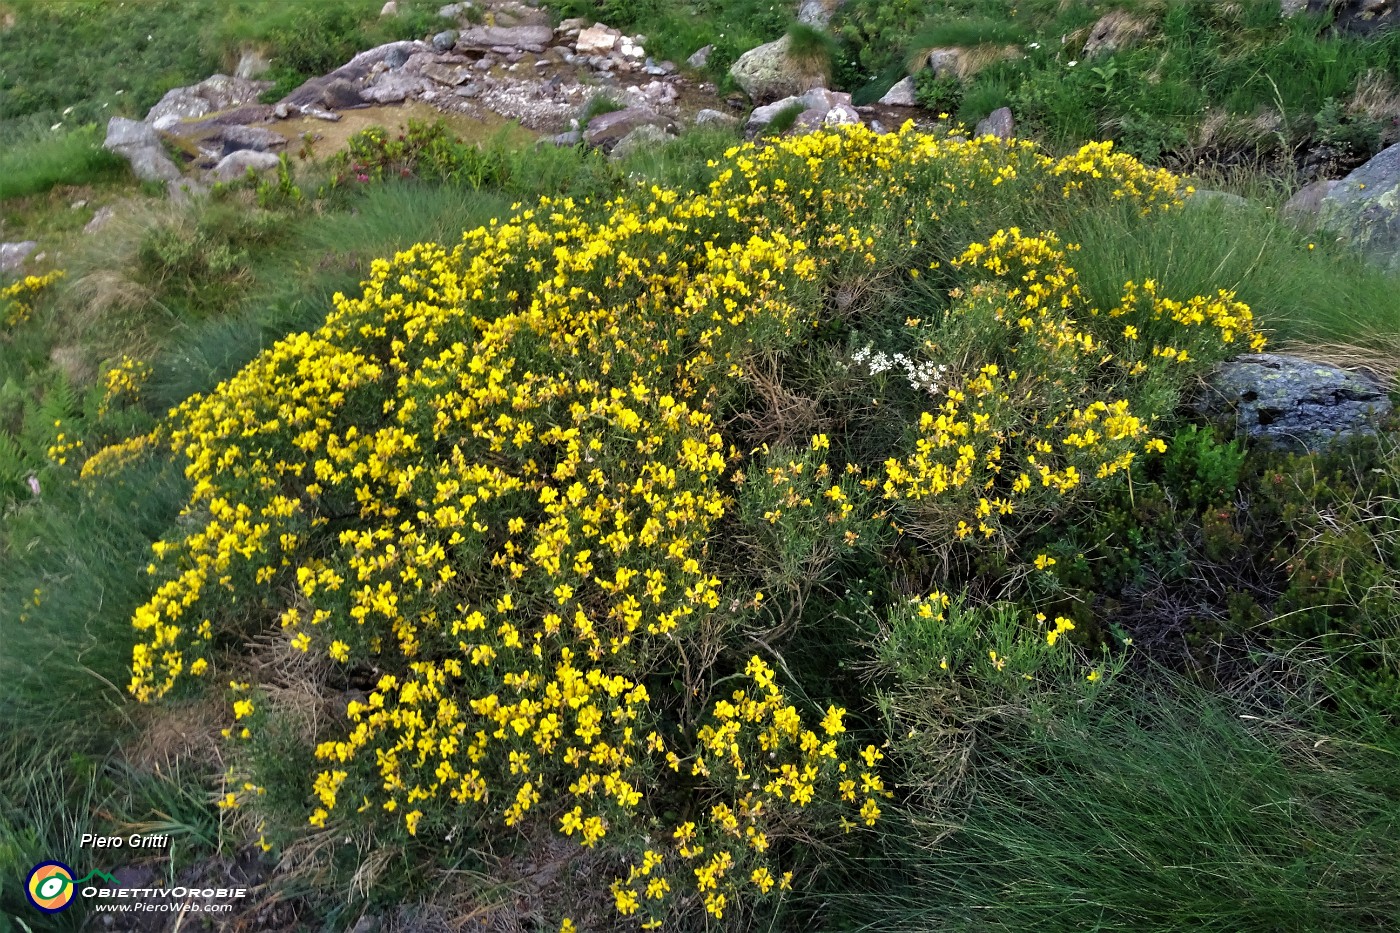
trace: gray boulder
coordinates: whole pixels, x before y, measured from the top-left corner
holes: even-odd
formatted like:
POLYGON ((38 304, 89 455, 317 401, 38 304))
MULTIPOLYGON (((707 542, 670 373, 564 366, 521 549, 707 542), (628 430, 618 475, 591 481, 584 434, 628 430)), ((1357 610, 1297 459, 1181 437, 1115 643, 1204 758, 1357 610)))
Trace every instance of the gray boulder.
POLYGON ((301 112, 312 114, 311 108, 318 111, 331 111, 364 103, 357 86, 374 72, 381 63, 408 70, 415 56, 424 53, 431 54, 431 46, 420 41, 404 40, 384 44, 357 54, 348 62, 328 74, 309 79, 277 103, 282 113, 301 112))
POLYGON ((590 119, 584 133, 583 139, 588 146, 610 151, 623 139, 639 127, 645 125, 652 125, 669 129, 672 125, 669 119, 651 110, 643 108, 628 108, 623 110, 599 114, 590 119))
POLYGON ((660 126, 652 124, 643 124, 634 129, 616 143, 609 154, 611 159, 621 159, 638 150, 663 146, 675 138, 660 126))
POLYGON ((731 66, 730 75, 753 101, 767 102, 799 94, 826 83, 825 67, 819 62, 799 60, 790 53, 791 38, 785 35, 779 40, 759 46, 746 52, 731 66))
POLYGON ((768 127, 782 112, 800 107, 801 111, 793 123, 793 129, 798 132, 811 131, 826 125, 850 122, 860 122, 859 116, 850 103, 850 95, 842 92, 835 92, 819 86, 800 94, 787 97, 769 104, 754 108, 745 126, 746 133, 752 137, 768 127))
POLYGON ((957 77, 962 66, 964 52, 961 48, 950 47, 933 49, 929 53, 927 61, 928 66, 937 78, 957 77))
POLYGON ((1383 387, 1370 378, 1330 365, 1278 354, 1250 354, 1222 364, 1210 378, 1206 387, 1191 403, 1192 410, 1209 419, 1232 424, 1237 433, 1266 444, 1300 452, 1321 450, 1336 440, 1375 432, 1375 422, 1388 414, 1392 406, 1383 387))
POLYGON ((989 134, 1003 140, 1008 140, 1013 138, 1015 130, 1015 121, 1009 108, 1002 107, 995 110, 985 118, 976 124, 974 135, 979 137, 989 134))
POLYGON ((895 84, 880 98, 879 103, 883 105, 896 106, 913 106, 917 105, 916 92, 916 82, 914 77, 910 76, 902 79, 895 84))
POLYGON ((38 247, 37 241, 27 241, 0 243, 0 273, 5 273, 13 271, 19 268, 27 257, 38 247))
POLYGON ((361 94, 367 100, 381 104, 396 103, 415 96, 431 87, 431 82, 426 79, 396 72, 384 72, 379 75, 371 85, 362 90, 361 94))
POLYGON ((713 126, 730 128, 737 127, 740 122, 736 116, 712 109, 702 109, 695 114, 694 121, 695 126, 713 126))
POLYGON ((714 48, 713 44, 707 44, 690 55, 687 59, 687 63, 691 68, 698 69, 704 68, 708 62, 710 56, 713 52, 714 48))
POLYGON ((1319 180, 1306 185, 1293 195, 1280 209, 1280 215, 1303 230, 1310 230, 1316 226, 1322 202, 1338 183, 1336 180, 1319 180))
POLYGON ((1186 204, 1198 207, 1218 206, 1225 209, 1249 208, 1249 201, 1238 195, 1213 189, 1197 188, 1186 200, 1186 204))
POLYGON ((437 33, 432 37, 431 42, 434 49, 440 52, 447 52, 452 51, 458 40, 459 35, 457 30, 450 29, 437 33))
POLYGON ((798 21, 808 25, 823 28, 829 25, 835 13, 845 4, 845 0, 801 0, 798 6, 797 13, 798 21))
POLYGON ((269 152, 250 150, 239 150, 224 157, 209 173, 209 180, 217 182, 232 182, 244 178, 249 168, 260 174, 277 169, 280 161, 277 155, 269 152))
POLYGON ((1363 255, 1379 266, 1394 271, 1400 271, 1400 142, 1384 150, 1336 184, 1321 201, 1318 225, 1338 233, 1363 255))
POLYGON ((163 148, 152 124, 115 116, 109 122, 104 148, 126 158, 136 176, 143 181, 173 181, 181 177, 180 171, 163 148))

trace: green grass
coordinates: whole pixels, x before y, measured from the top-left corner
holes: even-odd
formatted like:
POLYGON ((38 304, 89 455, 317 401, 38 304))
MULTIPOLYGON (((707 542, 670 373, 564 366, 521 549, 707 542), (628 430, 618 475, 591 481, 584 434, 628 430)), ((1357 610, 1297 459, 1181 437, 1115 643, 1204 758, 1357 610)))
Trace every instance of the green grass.
POLYGON ((102 123, 115 114, 140 116, 170 88, 194 83, 216 72, 232 73, 244 45, 263 47, 273 67, 272 79, 285 86, 343 64, 353 54, 380 42, 419 36, 436 24, 436 5, 422 0, 401 0, 399 16, 380 19, 376 0, 241 0, 216 4, 171 0, 69 0, 60 4, 37 0, 11 0, 6 5, 17 20, 0 45, 0 130, 12 131, 16 120, 47 125, 61 121, 71 125, 102 123))
POLYGON ((1059 720, 1014 722, 976 752, 972 792, 950 812, 906 812, 905 833, 845 881, 846 893, 834 898, 838 922, 825 927, 853 931, 954 931, 1213 930, 1246 931, 1379 929, 1400 913, 1400 785, 1396 778, 1397 745, 1362 747, 1286 724, 1180 684, 1150 689, 1133 687, 1111 700, 1059 720))
POLYGON ((107 181, 122 177, 126 169, 124 160, 102 148, 104 131, 95 124, 83 127, 33 135, 29 139, 13 142, 0 149, 0 201, 43 193, 57 185, 77 186, 107 181))
POLYGON ((1237 209, 1225 204, 1204 203, 1144 220, 1112 209, 1079 214, 1061 231, 1066 238, 1084 246, 1076 264, 1082 288, 1102 307, 1111 307, 1120 298, 1123 281, 1155 278, 1170 294, 1208 294, 1221 287, 1233 289, 1278 341, 1349 342, 1375 349, 1394 349, 1400 330, 1400 295, 1392 278, 1321 235, 1301 234, 1260 203, 1237 209))

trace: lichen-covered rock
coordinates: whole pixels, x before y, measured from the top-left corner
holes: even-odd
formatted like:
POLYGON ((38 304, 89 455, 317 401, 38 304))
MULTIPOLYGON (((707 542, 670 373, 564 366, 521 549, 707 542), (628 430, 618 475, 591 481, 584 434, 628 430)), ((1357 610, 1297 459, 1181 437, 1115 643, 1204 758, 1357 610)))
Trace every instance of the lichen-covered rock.
POLYGON ((1280 216, 1302 229, 1309 230, 1316 226, 1322 202, 1338 183, 1336 180, 1318 180, 1310 183, 1297 191, 1280 209, 1280 216))
POLYGON ((1279 354, 1252 354, 1221 364, 1192 403, 1193 410, 1211 420, 1233 425, 1237 433, 1273 446, 1296 451, 1317 451, 1335 441, 1359 434, 1374 433, 1375 423, 1390 411, 1391 405, 1385 389, 1371 378, 1330 365, 1279 354))
POLYGON ((1400 142, 1384 150, 1337 183, 1322 200, 1319 218, 1320 226, 1338 232, 1363 255, 1383 268, 1400 272, 1400 142))
POLYGON ((785 35, 779 40, 759 46, 746 52, 731 66, 730 75, 752 100, 760 103, 800 94, 812 88, 823 86, 826 82, 825 68, 819 61, 802 60, 790 53, 791 38, 785 35))

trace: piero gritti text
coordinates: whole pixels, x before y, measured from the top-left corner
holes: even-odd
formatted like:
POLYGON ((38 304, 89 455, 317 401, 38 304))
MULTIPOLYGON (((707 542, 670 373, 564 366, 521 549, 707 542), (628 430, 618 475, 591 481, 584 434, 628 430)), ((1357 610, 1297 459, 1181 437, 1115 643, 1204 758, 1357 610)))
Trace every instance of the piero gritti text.
POLYGON ((80 838, 79 847, 98 849, 168 849, 170 845, 170 838, 168 834, 132 834, 128 836, 104 836, 84 833, 80 838))

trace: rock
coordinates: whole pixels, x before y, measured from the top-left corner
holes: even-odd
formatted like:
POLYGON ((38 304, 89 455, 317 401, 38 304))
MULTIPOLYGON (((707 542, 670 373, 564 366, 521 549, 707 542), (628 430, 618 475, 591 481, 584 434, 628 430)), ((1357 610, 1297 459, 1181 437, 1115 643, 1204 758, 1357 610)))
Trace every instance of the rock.
POLYGON ((245 49, 241 54, 233 77, 240 79, 256 79, 267 73, 270 69, 270 63, 258 49, 245 49))
POLYGON ((257 81, 217 74, 195 85, 170 90, 148 111, 145 120, 159 130, 168 128, 184 120, 202 117, 210 113, 256 103, 259 96, 272 86, 271 82, 257 81))
POLYGON ((401 48, 393 48, 388 51, 382 59, 382 63, 390 70, 398 70, 403 68, 410 58, 410 54, 408 50, 401 48))
POLYGON ((879 104, 894 106, 915 106, 917 102, 915 94, 916 88, 916 82, 914 77, 910 76, 902 79, 895 84, 879 100, 879 104))
POLYGON ((505 49, 500 55, 522 50, 541 54, 553 40, 553 29, 547 25, 519 25, 515 26, 472 26, 462 31, 457 40, 457 47, 479 51, 505 49))
POLYGON ((575 43, 575 51, 581 55, 605 55, 613 51, 621 38, 621 32, 601 24, 597 24, 581 31, 575 43))
POLYGON ((280 159, 274 153, 249 150, 240 150, 224 157, 209 173, 210 180, 217 182, 232 182, 243 178, 249 168, 260 174, 278 169, 280 159))
POLYGON ((854 122, 859 122, 859 116, 850 105, 850 95, 818 87, 809 90, 803 94, 791 96, 754 109, 751 113, 745 127, 746 133, 752 137, 769 125, 783 112, 798 107, 802 108, 801 114, 794 122, 794 128, 800 124, 810 130, 823 125, 828 113, 834 109, 849 110, 850 114, 837 119, 846 119, 850 116, 855 116, 854 122), (806 123, 813 123, 809 128, 806 123))
POLYGON ((937 78, 957 77, 960 73, 964 52, 961 48, 953 47, 949 48, 938 48, 930 51, 927 60, 928 67, 937 78))
POLYGON ((1400 142, 1387 148, 1338 182, 1322 200, 1318 224, 1339 234, 1363 255, 1379 266, 1394 271, 1400 271, 1400 142))
POLYGON ((687 59, 687 64, 694 69, 701 69, 705 67, 714 49, 713 44, 707 44, 690 55, 687 59))
POLYGON ((1310 230, 1316 227, 1323 200, 1340 183, 1334 180, 1319 180, 1306 185, 1293 195, 1280 209, 1280 216, 1302 229, 1310 230))
POLYGON ((380 75, 373 84, 363 90, 362 97, 379 104, 396 103, 421 93, 429 88, 430 82, 423 78, 397 73, 385 73, 380 75))
POLYGON ((125 149, 160 145, 159 137, 150 123, 115 116, 109 122, 104 148, 119 153, 125 149))
POLYGON ((449 52, 456 46, 459 35, 457 31, 449 29, 438 33, 432 37, 431 42, 433 48, 440 52, 449 52))
POLYGON ((1086 60, 1100 55, 1109 54, 1129 48, 1148 32, 1148 23, 1123 10, 1114 10, 1101 17, 1092 28, 1083 48, 1082 55, 1086 60))
POLYGON ((468 80, 471 74, 470 68, 463 66, 448 66, 434 63, 423 67, 423 75, 428 78, 438 83, 454 87, 464 83, 468 80))
POLYGON ((143 181, 173 181, 181 177, 180 171, 163 148, 153 126, 148 123, 117 117, 110 119, 104 147, 127 159, 135 175, 143 181))
POLYGON ((694 116, 694 125, 699 126, 721 126, 729 128, 737 127, 740 121, 735 116, 719 111, 711 109, 702 109, 694 116))
POLYGON ((583 134, 578 130, 571 130, 566 132, 545 138, 540 142, 545 142, 561 148, 570 148, 579 145, 583 139, 583 134))
POLYGON ((637 127, 627 134, 614 145, 609 155, 613 159, 622 159, 638 149, 649 148, 666 144, 674 138, 661 127, 653 124, 644 124, 637 127))
POLYGON ((672 103, 678 98, 678 92, 674 86, 665 82, 657 80, 653 80, 644 85, 626 88, 625 93, 640 98, 644 104, 653 107, 672 103))
POLYGON ((845 4, 845 0, 802 0, 798 7, 797 14, 798 21, 805 24, 821 28, 828 27, 835 13, 845 4))
POLYGON ((1197 188, 1186 200, 1187 204, 1203 207, 1218 205, 1227 209, 1247 208, 1250 204, 1245 198, 1231 193, 1210 189, 1197 188))
POLYGON ((27 241, 0 243, 0 273, 6 273, 19 269, 25 260, 38 246, 37 241, 27 241))
POLYGON ((1281 15, 1284 17, 1290 17, 1306 10, 1308 6, 1308 0, 1281 0, 1281 15))
POLYGON ((396 0, 388 0, 381 9, 379 16, 382 17, 396 16, 398 13, 398 8, 396 0))
POLYGON ((801 61, 790 54, 791 38, 786 35, 777 41, 759 46, 746 52, 731 66, 730 75, 752 100, 762 103, 798 94, 826 83, 826 70, 823 63, 814 61, 801 61))
POLYGON ((92 218, 84 227, 84 233, 91 234, 98 232, 106 226, 112 220, 115 215, 114 209, 110 206, 104 206, 97 210, 92 218))
POLYGON ((985 118, 976 124, 974 135, 979 137, 989 134, 1003 140, 1011 139, 1014 135, 1015 123, 1010 110, 1006 107, 1002 107, 995 110, 985 118))
POLYGON ((303 115, 331 122, 338 122, 341 118, 340 114, 309 105, 299 107, 299 112, 303 115))
POLYGON ((819 108, 810 108, 797 115, 786 132, 795 135, 800 135, 815 132, 825 125, 825 118, 829 112, 819 108))
POLYGON ((838 103, 826 111, 821 121, 827 127, 859 124, 863 122, 858 112, 848 104, 838 103))
POLYGON ((299 112, 304 107, 333 110, 342 107, 356 106, 363 103, 356 85, 371 74, 377 65, 407 56, 399 67, 406 71, 411 69, 415 57, 421 54, 432 55, 431 46, 420 41, 405 40, 385 44, 359 53, 344 65, 325 75, 310 79, 291 92, 278 103, 287 104, 288 112, 299 112))
POLYGON ((285 147, 287 141, 285 137, 271 130, 243 125, 235 125, 224 128, 220 134, 222 145, 222 154, 226 156, 236 151, 249 150, 262 152, 285 147))
POLYGON ((472 9, 475 5, 469 0, 445 5, 438 10, 438 16, 441 18, 455 20, 465 16, 468 10, 472 9))
POLYGON ((590 119, 583 138, 588 146, 609 151, 620 141, 639 126, 645 125, 670 126, 670 121, 652 110, 644 108, 631 107, 622 110, 599 114, 590 119))
POLYGON ((1370 378, 1330 365, 1278 354, 1250 354, 1221 365, 1208 381, 1205 390, 1189 403, 1192 409, 1206 418, 1234 424, 1236 432, 1256 441, 1299 452, 1320 450, 1334 441, 1360 434, 1374 433, 1374 422, 1389 413, 1391 405, 1384 388, 1370 378))
MULTIPOLYGON (((1312 0, 1305 6, 1311 12, 1329 14, 1332 19, 1333 29, 1344 34, 1367 36, 1395 27, 1400 21, 1400 6, 1392 0, 1312 0)), ((1284 0, 1285 9, 1295 4, 1284 0)))

